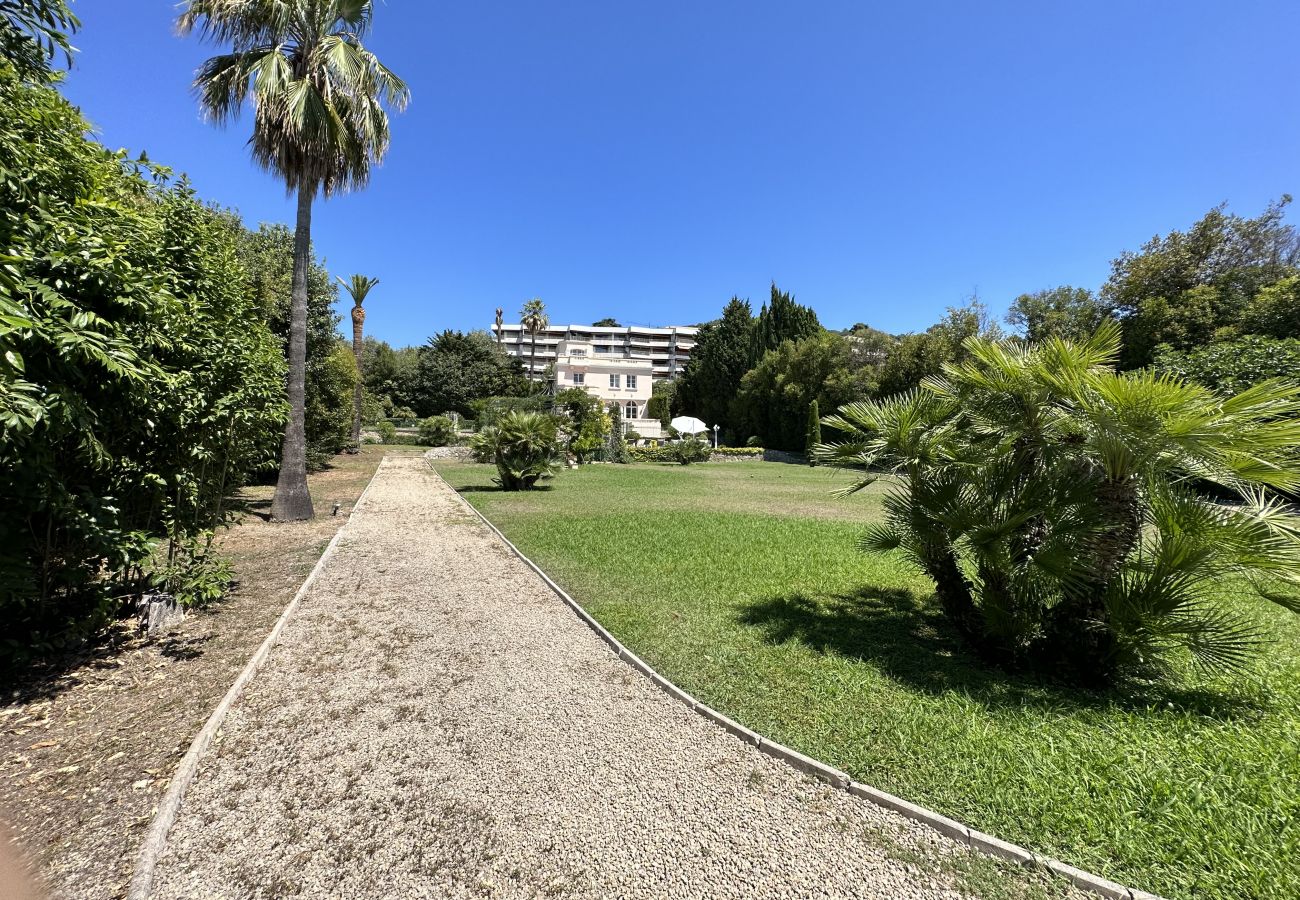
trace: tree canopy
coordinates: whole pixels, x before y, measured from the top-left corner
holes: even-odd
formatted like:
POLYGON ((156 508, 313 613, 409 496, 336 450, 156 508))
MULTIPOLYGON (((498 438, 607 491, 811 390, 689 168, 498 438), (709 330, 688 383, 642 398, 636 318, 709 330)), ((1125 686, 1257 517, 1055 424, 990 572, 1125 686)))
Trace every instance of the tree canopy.
POLYGON ((483 331, 462 332, 447 330, 433 338, 419 353, 411 394, 412 406, 420 417, 453 412, 466 416, 473 415, 473 401, 491 396, 515 396, 527 392, 529 386, 520 360, 506 353, 489 334, 483 331))

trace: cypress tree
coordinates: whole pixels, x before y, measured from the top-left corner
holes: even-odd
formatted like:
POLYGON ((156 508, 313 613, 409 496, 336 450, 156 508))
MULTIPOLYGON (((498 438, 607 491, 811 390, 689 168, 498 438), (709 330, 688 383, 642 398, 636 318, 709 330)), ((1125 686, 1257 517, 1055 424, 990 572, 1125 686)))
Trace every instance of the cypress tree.
POLYGON ((755 322, 751 344, 749 362, 751 368, 758 363, 767 352, 779 348, 784 341, 797 341, 818 334, 822 329, 814 309, 795 303, 792 294, 780 291, 773 281, 769 303, 763 305, 755 322))
POLYGON ((806 435, 806 449, 809 465, 815 467, 816 463, 814 455, 814 449, 822 440, 818 399, 814 398, 811 402, 809 409, 809 416, 806 435))

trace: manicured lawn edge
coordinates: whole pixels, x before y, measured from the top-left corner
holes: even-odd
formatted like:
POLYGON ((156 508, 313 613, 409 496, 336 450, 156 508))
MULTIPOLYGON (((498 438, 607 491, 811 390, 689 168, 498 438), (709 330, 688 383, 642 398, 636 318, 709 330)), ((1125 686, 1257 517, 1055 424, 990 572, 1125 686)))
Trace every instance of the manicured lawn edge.
POLYGON ((247 685, 259 671, 303 598, 334 553, 356 514, 363 506, 387 455, 380 461, 362 493, 349 513, 348 521, 338 529, 320 557, 269 633, 196 736, 179 764, 158 806, 137 858, 127 893, 128 900, 147 900, 152 891, 154 873, 158 860, 166 848, 167 835, 176 819, 188 788, 197 773, 200 761, 220 729, 229 711, 242 695, 247 685))
POLYGON ((572 612, 605 642, 617 656, 670 696, 757 749, 829 784, 928 826, 976 851, 1032 868, 1044 868, 1070 881, 1081 888, 1112 900, 1163 900, 1157 895, 1125 886, 970 828, 956 821, 870 786, 854 781, 845 773, 753 731, 693 697, 664 677, 620 642, 511 541, 479 510, 470 503, 446 481, 441 472, 426 458, 426 464, 473 514, 500 539, 513 554, 538 575, 572 612))

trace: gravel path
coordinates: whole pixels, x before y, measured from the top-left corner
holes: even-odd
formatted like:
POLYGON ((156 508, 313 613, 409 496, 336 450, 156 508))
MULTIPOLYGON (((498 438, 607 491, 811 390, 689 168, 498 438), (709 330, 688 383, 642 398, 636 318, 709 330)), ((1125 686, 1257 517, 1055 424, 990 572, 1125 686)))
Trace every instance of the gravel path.
POLYGON ((900 862, 967 852, 926 828, 810 779, 751 748, 663 694, 617 658, 417 459, 389 458, 269 660, 232 711, 192 785, 156 873, 155 897, 331 896, 342 897, 800 898, 804 897, 961 898, 945 868, 900 862))

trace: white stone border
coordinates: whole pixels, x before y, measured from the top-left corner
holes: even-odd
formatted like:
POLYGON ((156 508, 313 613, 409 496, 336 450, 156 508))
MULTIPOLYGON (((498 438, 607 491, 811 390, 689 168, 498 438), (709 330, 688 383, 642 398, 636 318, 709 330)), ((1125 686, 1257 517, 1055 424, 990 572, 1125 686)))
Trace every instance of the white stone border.
POLYGON ((384 463, 390 458, 386 454, 349 512, 347 521, 341 525, 299 589, 283 611, 270 632, 256 651, 194 739, 187 752, 178 765, 166 791, 159 803, 137 857, 127 893, 127 900, 147 900, 152 890, 155 867, 165 848, 167 835, 178 814, 186 792, 197 773, 199 762, 221 727, 228 712, 241 696, 246 686, 259 671, 303 598, 333 555, 356 513, 360 510, 384 463))
POLYGON ((670 696, 742 740, 812 776, 929 827, 977 851, 1002 858, 1029 868, 1044 868, 1070 881, 1081 888, 1112 900, 1163 900, 1157 895, 1127 887, 1061 862, 967 827, 961 823, 872 787, 852 780, 849 775, 749 729, 683 691, 623 645, 518 548, 481 512, 450 486, 430 461, 426 460, 430 468, 457 497, 475 515, 570 608, 572 612, 604 641, 616 655, 670 696))

